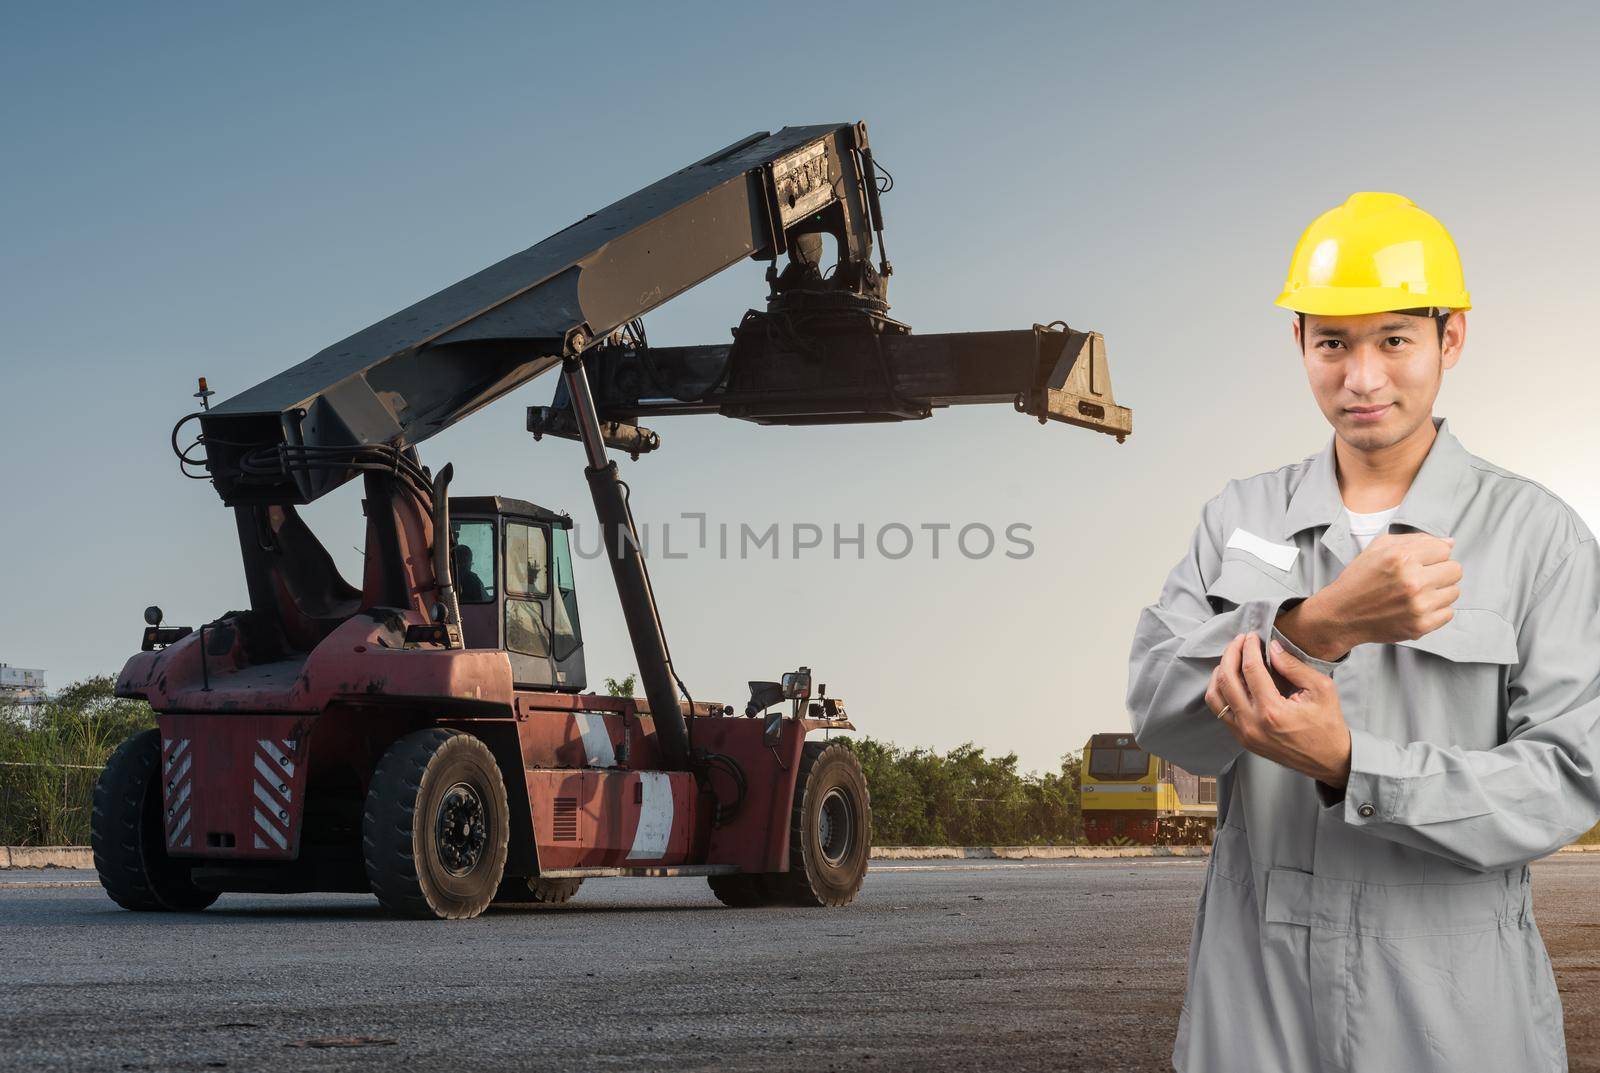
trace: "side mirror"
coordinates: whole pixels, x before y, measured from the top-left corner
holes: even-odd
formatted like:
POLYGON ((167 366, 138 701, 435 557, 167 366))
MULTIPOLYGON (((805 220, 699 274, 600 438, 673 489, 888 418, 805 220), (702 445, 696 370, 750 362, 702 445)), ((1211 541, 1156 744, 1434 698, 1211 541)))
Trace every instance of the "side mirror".
POLYGON ((783 697, 789 699, 808 700, 811 694, 812 679, 810 669, 806 667, 800 667, 797 671, 785 673, 782 678, 781 688, 783 697))

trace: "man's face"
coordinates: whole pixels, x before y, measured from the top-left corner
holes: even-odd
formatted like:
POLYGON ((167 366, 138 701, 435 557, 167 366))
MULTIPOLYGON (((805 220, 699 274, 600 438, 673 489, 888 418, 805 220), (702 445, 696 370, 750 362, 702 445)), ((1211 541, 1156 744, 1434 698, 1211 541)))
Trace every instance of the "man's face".
POLYGON ((1458 311, 1449 316, 1442 344, 1436 322, 1428 317, 1389 312, 1351 316, 1305 316, 1303 333, 1298 317, 1294 327, 1310 385, 1320 408, 1340 439, 1360 451, 1381 450, 1405 439, 1430 418, 1444 370, 1453 367, 1461 353, 1465 335, 1465 314, 1458 311))

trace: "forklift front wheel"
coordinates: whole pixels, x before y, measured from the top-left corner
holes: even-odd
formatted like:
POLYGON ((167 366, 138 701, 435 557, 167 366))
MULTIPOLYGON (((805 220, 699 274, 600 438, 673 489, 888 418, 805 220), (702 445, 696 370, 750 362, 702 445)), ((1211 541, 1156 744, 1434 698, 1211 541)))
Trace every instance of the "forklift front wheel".
POLYGON ((369 886, 389 912, 420 919, 461 919, 479 916, 492 902, 500 886, 508 851, 509 811, 503 779, 491 750, 477 737, 456 730, 433 728, 406 735, 390 747, 376 767, 366 802, 363 821, 363 848, 369 886))
POLYGON ((199 911, 211 905, 219 895, 194 886, 187 863, 167 856, 161 780, 162 751, 159 730, 149 729, 131 737, 114 752, 95 785, 91 817, 91 841, 95 868, 106 892, 121 907, 136 911, 199 911))

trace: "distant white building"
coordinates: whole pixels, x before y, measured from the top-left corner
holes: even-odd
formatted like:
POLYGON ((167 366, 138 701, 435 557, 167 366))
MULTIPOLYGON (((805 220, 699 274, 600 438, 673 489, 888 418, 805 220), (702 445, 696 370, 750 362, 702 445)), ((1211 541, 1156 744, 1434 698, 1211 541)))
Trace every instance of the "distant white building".
POLYGON ((38 669, 17 668, 0 662, 0 703, 5 702, 27 704, 41 703, 45 698, 45 671, 38 669))

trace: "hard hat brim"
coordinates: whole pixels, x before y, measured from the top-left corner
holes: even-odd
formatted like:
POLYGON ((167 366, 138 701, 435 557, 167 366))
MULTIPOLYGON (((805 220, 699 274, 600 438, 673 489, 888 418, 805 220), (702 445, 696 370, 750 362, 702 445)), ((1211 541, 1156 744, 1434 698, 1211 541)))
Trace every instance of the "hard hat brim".
POLYGON ((1322 316, 1347 316, 1430 307, 1454 310, 1470 310, 1470 296, 1465 292, 1450 294, 1430 295, 1400 288, 1377 287, 1363 288, 1320 286, 1309 286, 1282 292, 1273 304, 1301 313, 1322 316))

